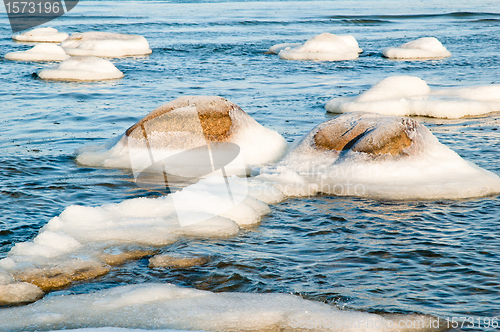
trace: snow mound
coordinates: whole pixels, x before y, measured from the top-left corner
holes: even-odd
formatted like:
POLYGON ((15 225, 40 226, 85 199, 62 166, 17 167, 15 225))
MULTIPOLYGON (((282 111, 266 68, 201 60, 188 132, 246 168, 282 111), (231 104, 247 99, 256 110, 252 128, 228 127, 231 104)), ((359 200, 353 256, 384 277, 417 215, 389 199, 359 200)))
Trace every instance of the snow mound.
POLYGON ((109 61, 101 58, 91 57, 71 57, 53 68, 41 70, 38 74, 39 77, 46 80, 71 81, 90 81, 114 79, 122 78, 125 75, 119 70, 109 61))
POLYGON ((105 146, 91 150, 82 150, 78 152, 77 162, 84 165, 106 167, 131 168, 137 174, 144 171, 154 172, 154 165, 159 166, 162 178, 163 171, 175 177, 200 177, 211 172, 213 167, 218 168, 224 167, 226 174, 243 175, 249 174, 252 167, 264 165, 275 162, 283 156, 287 149, 287 144, 284 138, 276 132, 262 126, 235 104, 221 97, 209 96, 185 96, 174 100, 154 110, 127 130, 117 143, 111 147, 105 146))
POLYGON ((64 49, 57 45, 51 44, 42 43, 37 45, 30 49, 26 51, 10 52, 5 55, 5 59, 11 60, 24 61, 62 61, 68 59, 70 56, 65 53, 64 49))
POLYGON ((335 113, 345 113, 357 111, 402 116, 422 116, 453 119, 468 116, 475 116, 500 111, 500 84, 459 88, 452 88, 433 90, 424 81, 417 77, 405 76, 392 76, 379 82, 357 97, 340 97, 330 100, 325 107, 328 112, 335 113))
MULTIPOLYGON (((362 52, 355 38, 349 35, 339 36, 328 33, 324 33, 307 40, 305 43, 292 48, 286 47, 280 50, 278 54, 280 58, 288 60, 306 60, 329 61, 334 61, 349 60, 358 58, 358 53, 362 52)), ((279 44, 270 48, 268 52, 279 50, 284 44, 279 44)))
POLYGON ((68 55, 75 56, 89 56, 112 57, 119 57, 145 55, 152 53, 148 42, 143 36, 128 34, 124 34, 101 32, 87 32, 83 33, 74 33, 67 39, 61 43, 61 48, 62 46, 68 55))
POLYGON ((397 47, 392 47, 383 49, 383 55, 388 58, 395 59, 429 59, 449 57, 451 56, 451 53, 443 46, 439 40, 433 37, 425 37, 404 44, 397 47))
POLYGON ((439 142, 426 127, 411 119, 384 116, 373 113, 362 113, 354 112, 342 115, 319 125, 303 137, 284 159, 274 166, 262 169, 257 179, 270 182, 288 196, 306 196, 321 193, 343 196, 354 196, 381 199, 403 200, 408 199, 457 199, 486 196, 500 193, 500 177, 473 164, 464 160, 457 154, 439 142))
POLYGON ((12 38, 13 40, 21 42, 30 42, 59 43, 68 38, 69 35, 66 33, 61 33, 56 29, 49 27, 44 28, 37 28, 17 35, 13 35, 12 38))

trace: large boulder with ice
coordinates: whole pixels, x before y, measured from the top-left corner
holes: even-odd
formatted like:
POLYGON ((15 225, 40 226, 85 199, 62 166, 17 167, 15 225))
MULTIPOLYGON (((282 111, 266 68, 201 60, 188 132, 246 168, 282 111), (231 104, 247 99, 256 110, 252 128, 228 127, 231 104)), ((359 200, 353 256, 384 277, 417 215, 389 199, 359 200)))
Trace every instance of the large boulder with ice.
POLYGON ((433 37, 423 37, 415 40, 401 45, 397 47, 391 47, 383 49, 383 55, 388 58, 395 59, 431 59, 449 57, 451 56, 451 53, 443 46, 439 40, 433 37))
POLYGON ((65 49, 66 53, 72 56, 89 56, 112 57, 119 57, 145 55, 152 53, 147 40, 142 36, 130 34, 125 34, 101 32, 87 32, 83 33, 74 33, 60 45, 65 49))
POLYGON ((38 28, 28 31, 22 33, 17 35, 13 35, 12 38, 13 40, 21 42, 39 42, 48 43, 50 42, 55 43, 59 43, 66 39, 69 35, 65 33, 58 32, 58 30, 50 27, 43 28, 38 28))
POLYGON ((356 97, 340 97, 330 100, 325 107, 328 112, 335 113, 346 113, 356 111, 370 112, 389 115, 408 116, 424 116, 440 118, 459 118, 467 116, 475 116, 500 111, 500 84, 495 84, 480 86, 451 88, 431 90, 427 83, 418 77, 404 76, 393 76, 385 79, 374 85, 368 90, 356 97))
POLYGON ((41 79, 63 81, 91 81, 115 79, 123 78, 124 74, 119 70, 109 61, 105 59, 94 57, 72 57, 52 68, 42 70, 37 74, 41 79))
POLYGON ((53 44, 42 43, 37 45, 30 49, 25 51, 10 52, 5 55, 5 59, 11 60, 24 61, 62 61, 68 59, 70 56, 65 53, 64 49, 57 45, 53 44))
POLYGON ((301 139, 285 158, 274 166, 262 169, 257 179, 273 183, 287 196, 302 196, 322 193, 343 196, 355 196, 386 199, 457 199, 484 196, 500 193, 500 178, 495 174, 480 168, 464 160, 454 152, 439 142, 426 127, 411 119, 368 113, 354 112, 339 116, 319 125, 301 139))
POLYGON ((100 151, 82 151, 77 158, 78 163, 93 166, 116 167, 138 169, 144 169, 149 163, 161 161, 167 166, 179 163, 182 171, 198 173, 195 168, 202 165, 197 161, 203 160, 207 145, 210 145, 211 153, 220 152, 219 156, 229 164, 226 170, 230 174, 242 175, 248 172, 252 166, 258 166, 272 163, 280 159, 286 151, 287 144, 284 138, 278 133, 264 127, 257 122, 237 105, 221 97, 211 96, 185 96, 174 100, 154 110, 128 129, 118 143, 110 148, 106 147, 100 151), (239 160, 244 164, 241 170, 239 160), (228 155, 223 155, 226 150, 228 155))
POLYGON ((334 61, 349 60, 358 58, 358 53, 362 52, 355 38, 349 35, 336 35, 328 33, 324 33, 314 37, 299 45, 292 48, 290 45, 280 44, 272 46, 268 51, 268 53, 274 53, 278 52, 280 58, 288 60, 306 60, 329 61, 334 61))

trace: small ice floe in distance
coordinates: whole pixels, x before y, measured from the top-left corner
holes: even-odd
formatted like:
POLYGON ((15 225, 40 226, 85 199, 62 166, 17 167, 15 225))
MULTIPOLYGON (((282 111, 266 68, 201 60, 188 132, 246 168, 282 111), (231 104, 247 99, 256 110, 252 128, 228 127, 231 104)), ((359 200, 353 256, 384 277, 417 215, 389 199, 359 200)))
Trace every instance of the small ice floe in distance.
POLYGON ((62 61, 68 59, 70 56, 65 53, 64 49, 57 45, 45 43, 41 43, 26 51, 22 51, 10 52, 5 55, 4 58, 9 60, 26 61, 62 61))
POLYGON ((197 330, 226 332, 261 331, 289 331, 296 330, 348 332, 375 331, 379 332, 390 331, 410 332, 415 331, 441 331, 443 328, 436 317, 414 314, 397 314, 385 315, 339 309, 329 304, 307 300, 295 295, 275 293, 212 292, 161 283, 143 283, 136 285, 127 285, 101 290, 88 294, 53 296, 28 306, 7 308, 0 311, 0 325, 7 331, 25 331, 34 327, 38 330, 65 330, 79 328, 95 328, 107 326, 114 326, 111 330, 87 330, 91 332, 134 332, 134 330, 121 330, 117 328, 132 328, 149 330, 168 329, 197 330))
POLYGON ((128 168, 141 171, 152 165, 150 163, 163 161, 166 167, 178 167, 173 172, 200 174, 198 168, 204 167, 193 159, 202 160, 195 156, 205 154, 205 148, 210 144, 211 153, 228 151, 236 149, 244 165, 242 170, 239 158, 225 166, 226 175, 241 175, 250 174, 252 167, 266 165, 276 162, 286 153, 287 143, 280 134, 261 125, 235 104, 221 97, 213 96, 183 96, 157 108, 127 130, 117 143, 112 146, 90 147, 79 151, 77 161, 83 165, 105 167, 128 168))
POLYGON ((279 43, 281 44, 276 44, 272 46, 268 49, 269 50, 263 53, 266 54, 279 54, 280 51, 285 49, 289 47, 289 48, 293 48, 303 44, 301 43, 279 43))
POLYGON ((274 53, 278 51, 278 54, 280 58, 288 60, 306 60, 329 61, 336 61, 349 60, 358 58, 358 53, 362 52, 355 38, 350 35, 336 35, 328 33, 323 33, 308 40, 304 43, 294 47, 288 47, 282 48, 283 44, 279 44, 271 47, 268 51, 268 53, 274 53))
POLYGON ((119 57, 132 56, 147 55, 152 53, 147 40, 142 36, 130 34, 125 34, 102 32, 93 31, 95 32, 74 33, 60 44, 65 49, 66 53, 72 56, 88 56, 111 57, 119 57))
POLYGON ((15 35, 11 36, 13 40, 21 42, 34 42, 55 43, 59 43, 66 39, 69 35, 66 33, 58 32, 58 30, 54 28, 48 27, 38 28, 15 35))
POLYGON ((287 196, 304 196, 322 193, 343 196, 354 196, 378 199, 404 200, 413 199, 457 199, 486 196, 500 193, 500 177, 469 162, 441 143, 437 139, 427 128, 413 119, 381 115, 373 113, 352 112, 337 117, 319 125, 301 139, 285 158, 274 166, 262 169, 260 174, 255 178, 274 184, 287 196))
POLYGON ((423 37, 415 40, 404 44, 397 47, 391 47, 383 49, 383 55, 388 58, 395 59, 432 59, 450 57, 451 53, 443 46, 439 40, 434 37, 423 37))
POLYGON ((68 81, 92 81, 116 79, 122 78, 125 75, 119 70, 109 61, 105 59, 94 57, 71 57, 52 68, 42 70, 37 74, 40 78, 45 80, 68 81))
POLYGON ((382 80, 363 93, 356 97, 338 97, 329 101, 325 107, 328 112, 335 113, 346 113, 356 111, 379 113, 388 115, 411 116, 422 116, 453 119, 469 116, 475 116, 500 111, 500 84, 494 84, 478 86, 449 88, 432 90, 425 81, 417 77, 407 76, 392 76, 382 80))

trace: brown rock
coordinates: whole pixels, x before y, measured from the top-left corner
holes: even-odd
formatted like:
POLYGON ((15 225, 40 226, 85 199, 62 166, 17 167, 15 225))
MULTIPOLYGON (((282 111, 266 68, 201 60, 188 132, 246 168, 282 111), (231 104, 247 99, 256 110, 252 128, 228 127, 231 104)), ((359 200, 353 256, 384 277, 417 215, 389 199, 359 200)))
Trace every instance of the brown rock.
POLYGON ((122 264, 127 261, 140 259, 146 256, 153 255, 156 251, 148 250, 136 250, 132 251, 128 251, 122 252, 118 254, 102 254, 100 257, 101 260, 108 265, 113 266, 122 264))
POLYGON ((176 99, 154 110, 126 131, 127 136, 137 139, 141 139, 153 132, 164 132, 183 131, 197 134, 203 134, 208 141, 227 141, 231 134, 232 120, 230 114, 235 111, 244 113, 244 111, 235 104, 221 97, 213 96, 185 96, 176 99), (193 117, 193 112, 171 112, 188 106, 192 106, 196 107, 197 115, 193 117))
POLYGON ((417 129, 418 123, 413 120, 396 117, 372 116, 364 117, 364 114, 360 113, 355 115, 349 114, 340 116, 321 125, 318 131, 313 137, 314 145, 321 149, 335 151, 349 150, 366 153, 374 156, 387 154, 395 156, 405 154, 407 149, 413 144, 409 134, 417 129))
POLYGON ((149 261, 149 267, 152 268, 157 267, 178 268, 176 269, 183 268, 189 268, 195 266, 203 265, 209 262, 211 260, 207 257, 177 257, 166 255, 157 255, 159 256, 152 257, 149 261))

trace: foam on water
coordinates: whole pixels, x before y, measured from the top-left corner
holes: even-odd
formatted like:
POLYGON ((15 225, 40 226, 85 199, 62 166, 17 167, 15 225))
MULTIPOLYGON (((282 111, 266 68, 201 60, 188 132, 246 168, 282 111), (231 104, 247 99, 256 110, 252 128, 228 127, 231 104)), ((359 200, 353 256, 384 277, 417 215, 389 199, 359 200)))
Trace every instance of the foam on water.
MULTIPOLYGON (((341 310, 326 304, 305 300, 297 296, 286 294, 256 294, 232 292, 228 293, 218 293, 178 287, 171 284, 151 284, 129 285, 101 291, 91 294, 52 297, 28 306, 0 310, 0 323, 3 328, 13 331, 52 330, 113 326, 112 332, 119 332, 118 327, 132 327, 142 329, 172 329, 218 331, 289 331, 298 329, 316 331, 327 329, 333 331, 426 331, 439 330, 440 326, 432 323, 432 317, 420 315, 393 315, 385 317, 381 315, 341 310)), ((109 329, 101 330, 97 332, 108 332, 109 329)))
POLYGON ((434 37, 423 37, 415 40, 404 44, 397 47, 392 47, 383 49, 383 55, 388 58, 397 59, 429 59, 449 57, 451 56, 451 53, 443 46, 439 40, 434 37))
POLYGON ((65 33, 58 32, 58 30, 54 28, 48 27, 43 28, 38 28, 28 31, 22 33, 17 35, 13 35, 12 38, 13 40, 23 42, 42 42, 46 43, 50 42, 55 43, 59 43, 68 38, 69 34, 65 33))
POLYGON ((401 116, 422 116, 453 119, 469 116, 476 116, 500 111, 500 84, 458 88, 452 88, 431 90, 424 80, 417 77, 405 76, 393 76, 384 79, 373 86, 367 91, 356 97, 340 97, 330 100, 325 107, 328 112, 335 113, 345 113, 358 111, 401 116))
MULTIPOLYGON (((291 48, 286 47, 280 50, 278 54, 280 58, 290 60, 307 60, 330 61, 334 61, 349 60, 358 58, 358 53, 362 52, 355 38, 349 35, 339 36, 328 33, 324 33, 307 40, 304 44, 291 48)), ((284 45, 280 44, 270 48, 269 52, 274 48, 279 49, 284 45)))
POLYGON ((65 53, 64 49, 57 45, 51 44, 42 43, 37 45, 30 49, 25 51, 20 51, 7 53, 4 58, 9 60, 26 61, 62 61, 68 59, 70 56, 65 53))
POLYGON ((62 46, 69 55, 76 56, 91 56, 114 57, 118 57, 142 55, 150 54, 152 51, 147 40, 142 36, 130 34, 126 34, 112 33, 92 31, 93 32, 77 33, 73 34, 60 45, 62 46))
POLYGON ((101 58, 93 57, 71 57, 58 65, 50 69, 43 69, 38 74, 39 77, 46 80, 71 81, 90 81, 114 79, 122 78, 125 75, 119 70, 109 61, 101 58))
POLYGON ((304 136, 282 161, 275 166, 262 169, 258 179, 271 182, 288 196, 304 196, 322 193, 344 196, 355 196, 395 200, 408 199, 456 199, 485 196, 500 193, 500 178, 495 174, 464 160, 457 154, 439 142, 426 127, 414 121, 382 116, 372 113, 349 113, 323 123, 304 136), (339 151, 332 151, 320 148, 315 143, 317 133, 328 126, 349 127, 361 122, 368 123, 360 135, 363 139, 356 137, 339 151), (378 142, 386 142, 387 146, 394 145, 396 141, 391 130, 383 129, 401 125, 409 124, 404 131, 411 140, 411 145, 403 149, 399 155, 382 154, 372 155, 368 153, 355 151, 360 142, 377 147, 378 142))

